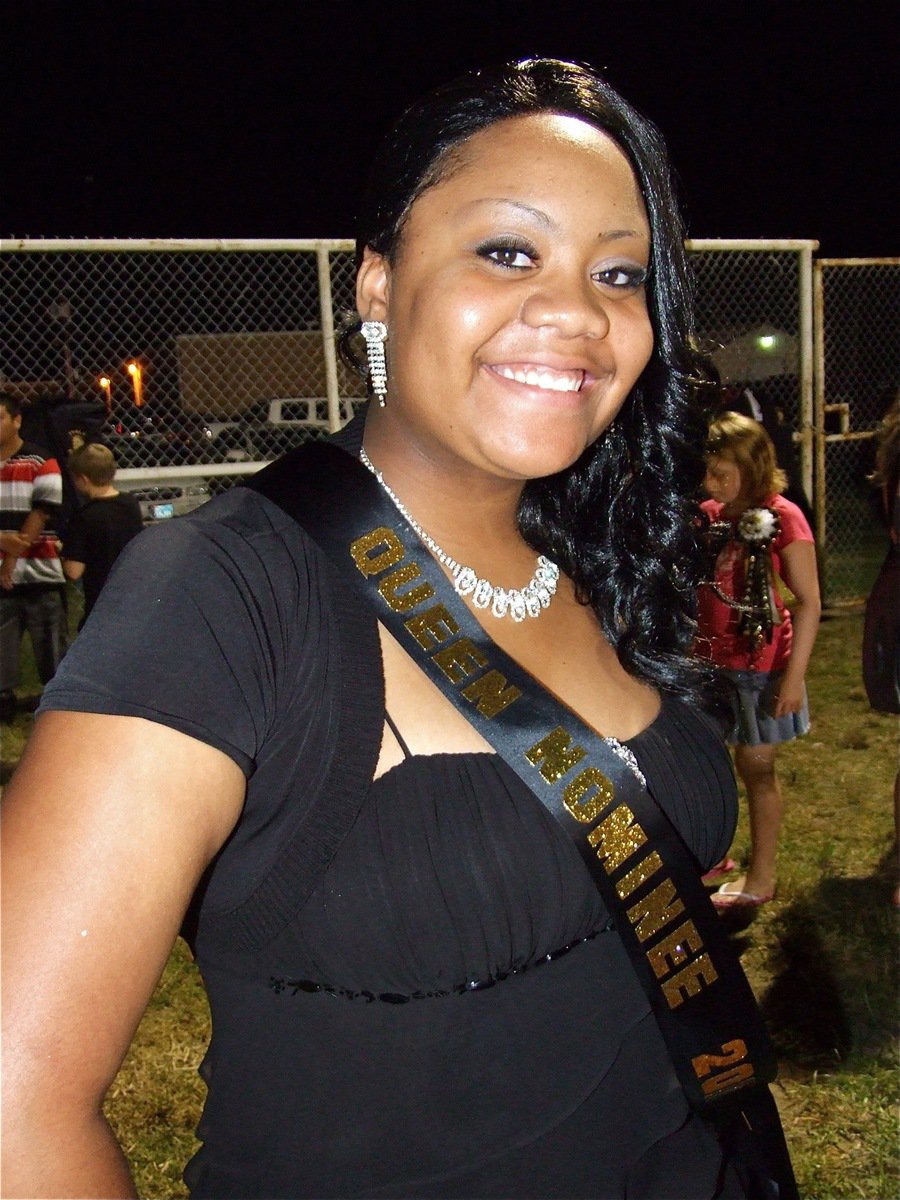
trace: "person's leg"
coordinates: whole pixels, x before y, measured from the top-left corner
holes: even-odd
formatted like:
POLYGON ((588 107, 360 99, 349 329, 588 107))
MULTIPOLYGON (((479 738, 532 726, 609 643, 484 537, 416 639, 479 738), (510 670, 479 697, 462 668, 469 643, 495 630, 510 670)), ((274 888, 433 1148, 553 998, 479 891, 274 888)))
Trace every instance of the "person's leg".
POLYGON ((61 590, 55 589, 37 592, 28 597, 25 606, 26 625, 32 642, 38 674, 42 684, 46 685, 55 673, 67 646, 66 616, 61 590))
POLYGON ((747 792, 750 827, 750 859, 746 875, 728 885, 728 891, 742 891, 760 897, 770 896, 775 892, 777 845, 783 810, 782 797, 775 769, 776 744, 755 745, 739 745, 735 747, 735 763, 737 772, 747 792))
MULTIPOLYGON (((900 856, 900 768, 894 777, 894 815, 895 837, 895 853, 900 856)), ((900 908, 900 882, 898 882, 892 893, 892 902, 895 907, 900 908)), ((896 863, 898 875, 900 878, 900 860, 896 863)))
POLYGON ((20 682, 20 652, 23 629, 22 614, 17 597, 9 595, 0 595, 0 719, 11 722, 16 712, 16 698, 14 690, 20 682))
POLYGON ((11 690, 19 685, 20 679, 19 653, 24 626, 22 609, 17 596, 0 593, 0 690, 5 691, 11 690))

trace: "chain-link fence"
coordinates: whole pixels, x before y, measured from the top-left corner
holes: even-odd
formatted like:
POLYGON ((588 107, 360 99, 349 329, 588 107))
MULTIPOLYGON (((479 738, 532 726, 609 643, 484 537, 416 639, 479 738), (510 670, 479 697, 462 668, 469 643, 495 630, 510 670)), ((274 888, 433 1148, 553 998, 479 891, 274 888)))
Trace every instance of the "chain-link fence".
POLYGON ((160 469, 188 465, 259 464, 308 438, 339 426, 365 392, 362 381, 337 362, 334 347, 335 315, 351 308, 355 289, 351 242, 224 243, 121 243, 20 243, 1 255, 4 335, 1 370, 5 381, 42 410, 76 407, 79 420, 99 423, 122 468, 160 469))
POLYGON ((816 433, 817 539, 825 548, 825 589, 830 604, 853 602, 868 594, 888 545, 887 528, 876 491, 868 481, 875 460, 875 430, 900 393, 900 259, 822 259, 815 262, 816 433))
POLYGON ((696 325, 701 348, 709 352, 724 386, 723 405, 728 403, 763 422, 775 443, 780 464, 787 473, 795 496, 810 513, 813 496, 813 444, 812 316, 810 298, 812 255, 818 243, 809 240, 753 241, 690 241, 688 245, 696 281, 696 325))
MULTIPOLYGON (((363 381, 336 359, 333 334, 354 300, 353 245, 348 241, 43 241, 5 242, 0 255, 3 313, 2 383, 31 401, 30 412, 62 440, 74 429, 104 439, 115 451, 124 485, 142 489, 147 516, 175 515, 304 440, 320 436, 344 422, 364 396, 363 381)), ((816 507, 829 539, 837 536, 843 493, 860 493, 863 463, 837 459, 820 472, 814 497, 812 258, 815 241, 712 241, 687 243, 697 279, 698 333, 735 395, 748 389, 795 463, 785 464, 816 507)), ((835 286, 860 319, 858 339, 845 341, 845 322, 838 310, 826 333, 828 379, 855 381, 830 385, 830 397, 851 388, 855 413, 864 411, 859 396, 872 380, 880 390, 897 383, 896 356, 888 363, 882 337, 876 333, 880 358, 863 341, 868 278, 885 313, 897 272, 893 275, 850 273, 859 284, 835 286)), ((849 523, 836 549, 843 556, 855 536, 849 523)), ((829 569, 827 577, 844 599, 843 576, 829 569)))

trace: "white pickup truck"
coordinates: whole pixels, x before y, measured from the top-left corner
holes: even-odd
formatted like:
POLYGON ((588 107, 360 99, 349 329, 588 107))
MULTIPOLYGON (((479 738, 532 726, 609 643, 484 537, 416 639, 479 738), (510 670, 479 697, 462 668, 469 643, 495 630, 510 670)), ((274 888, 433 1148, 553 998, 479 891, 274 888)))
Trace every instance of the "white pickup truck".
MULTIPOLYGON (((206 424, 212 435, 212 444, 228 461, 269 461, 310 439, 325 436, 329 432, 328 403, 324 397, 277 397, 255 406, 246 416, 229 421, 207 420, 206 424)), ((346 418, 351 402, 345 399, 342 406, 346 418)))

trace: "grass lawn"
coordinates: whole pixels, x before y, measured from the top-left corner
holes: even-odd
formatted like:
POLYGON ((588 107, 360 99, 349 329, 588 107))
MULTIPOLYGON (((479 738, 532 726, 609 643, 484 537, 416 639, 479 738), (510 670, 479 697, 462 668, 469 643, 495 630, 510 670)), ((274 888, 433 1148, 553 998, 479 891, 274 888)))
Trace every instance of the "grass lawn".
MULTIPOLYGON (((775 1040, 782 1072, 774 1090, 792 1150, 804 1200, 852 1198, 883 1200, 900 1196, 900 1155, 898 1151, 898 915, 888 902, 898 867, 893 846, 891 787, 898 760, 897 718, 871 712, 860 681, 861 615, 824 619, 808 679, 813 725, 810 735, 778 752, 787 809, 780 849, 779 896, 732 935, 775 1040)), ((191 1150, 204 1089, 196 1073, 208 1033, 208 1013, 200 981, 184 945, 178 942, 108 1100, 106 1109, 132 1164, 140 1194, 146 1198, 186 1196, 179 1174, 191 1150)), ((3 730, 7 771, 17 758, 31 724, 25 714, 3 730)), ((732 855, 740 861, 748 849, 746 813, 743 809, 732 855)), ((32 676, 22 694, 36 691, 32 676)))

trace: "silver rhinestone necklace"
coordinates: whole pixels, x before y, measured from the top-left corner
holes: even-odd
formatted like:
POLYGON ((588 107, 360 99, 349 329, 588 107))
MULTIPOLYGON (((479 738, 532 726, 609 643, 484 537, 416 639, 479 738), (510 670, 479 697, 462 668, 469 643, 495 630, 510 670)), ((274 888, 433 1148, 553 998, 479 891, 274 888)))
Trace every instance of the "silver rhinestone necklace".
MULTIPOLYGON (((543 555, 539 555, 534 576, 524 589, 503 589, 478 576, 473 568, 463 566, 440 548, 415 520, 372 463, 363 447, 360 447, 360 460, 371 472, 403 517, 437 559, 451 571, 455 589, 462 596, 471 595, 473 605, 481 609, 490 608, 492 615, 499 618, 511 616, 514 621, 522 622, 526 616, 536 617, 549 606, 558 584, 559 567, 543 555)), ((646 787, 646 780, 632 751, 613 736, 606 736, 602 739, 626 765, 642 786, 646 787)))
POLYGON ((522 622, 526 616, 536 618, 549 606, 557 588, 560 570, 558 566, 543 555, 538 555, 535 572, 528 584, 522 589, 504 589, 479 576, 473 568, 460 564, 443 550, 418 524, 369 459, 365 449, 360 448, 360 460, 371 472, 406 521, 434 555, 451 573, 455 590, 463 597, 469 597, 476 608, 489 611, 496 618, 511 617, 513 621, 522 622))

